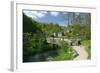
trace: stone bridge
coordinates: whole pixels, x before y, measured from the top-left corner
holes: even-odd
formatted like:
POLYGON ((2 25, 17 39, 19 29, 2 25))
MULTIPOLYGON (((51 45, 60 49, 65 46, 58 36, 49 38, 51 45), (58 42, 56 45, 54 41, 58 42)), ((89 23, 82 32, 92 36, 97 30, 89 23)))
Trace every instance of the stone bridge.
POLYGON ((80 43, 81 39, 70 39, 62 38, 58 38, 48 37, 47 40, 48 43, 60 44, 61 41, 65 41, 66 42, 70 45, 73 46, 77 46, 81 44, 81 41, 80 43))

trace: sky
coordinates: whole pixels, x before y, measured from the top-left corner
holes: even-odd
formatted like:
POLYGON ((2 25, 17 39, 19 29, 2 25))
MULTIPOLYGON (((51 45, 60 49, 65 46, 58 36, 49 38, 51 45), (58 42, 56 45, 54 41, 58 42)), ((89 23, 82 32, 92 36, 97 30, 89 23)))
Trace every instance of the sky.
POLYGON ((73 23, 71 22, 73 19, 73 13, 75 13, 75 14, 77 17, 80 13, 82 16, 82 21, 84 21, 83 16, 85 15, 86 16, 90 13, 84 13, 76 12, 68 12, 54 11, 50 11, 36 10, 23 10, 24 14, 39 22, 47 23, 51 23, 58 24, 61 26, 66 26, 67 28, 68 22, 68 15, 69 17, 69 24, 73 23))
MULTIPOLYGON (((83 16, 87 16, 87 14, 90 14, 88 13, 84 13, 76 12, 68 12, 54 11, 49 11, 35 10, 24 10, 24 12, 23 10, 24 14, 39 22, 47 23, 51 23, 58 24, 61 26, 66 26, 67 28, 68 22, 68 15, 69 17, 69 24, 73 23, 71 22, 73 19, 73 13, 75 13, 76 17, 77 16, 80 14, 81 14, 83 19, 83 16), (84 14, 85 14, 85 15, 84 15, 84 14)), ((82 21, 83 21, 83 20, 82 19, 82 21)))
POLYGON ((68 24, 67 19, 65 19, 65 15, 69 12, 63 12, 49 11, 39 11, 27 10, 22 11, 26 14, 24 15, 26 15, 37 21, 45 23, 53 23, 58 24, 62 26, 67 26, 67 22, 68 24))

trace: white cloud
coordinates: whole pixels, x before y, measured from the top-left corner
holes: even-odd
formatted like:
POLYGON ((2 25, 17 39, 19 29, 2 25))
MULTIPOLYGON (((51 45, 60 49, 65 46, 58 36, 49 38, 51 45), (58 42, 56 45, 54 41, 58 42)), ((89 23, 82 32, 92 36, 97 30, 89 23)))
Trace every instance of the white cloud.
POLYGON ((30 17, 35 18, 35 19, 44 17, 47 13, 47 11, 24 11, 25 14, 30 17))
POLYGON ((58 12, 51 12, 50 11, 51 15, 56 16, 60 13, 58 12))

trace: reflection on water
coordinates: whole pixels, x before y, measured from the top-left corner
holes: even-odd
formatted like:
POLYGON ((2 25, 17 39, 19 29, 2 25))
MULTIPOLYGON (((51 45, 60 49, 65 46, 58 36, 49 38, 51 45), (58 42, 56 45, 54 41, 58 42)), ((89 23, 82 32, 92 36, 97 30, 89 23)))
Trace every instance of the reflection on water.
POLYGON ((26 58, 24 58, 23 62, 34 62, 47 61, 52 61, 54 56, 58 55, 58 51, 56 50, 52 50, 44 53, 36 54, 30 57, 26 58))

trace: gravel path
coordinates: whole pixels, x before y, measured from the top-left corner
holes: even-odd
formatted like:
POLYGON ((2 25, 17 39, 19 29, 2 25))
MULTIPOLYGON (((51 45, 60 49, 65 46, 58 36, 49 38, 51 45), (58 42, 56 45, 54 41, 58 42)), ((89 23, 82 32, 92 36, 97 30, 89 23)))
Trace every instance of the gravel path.
POLYGON ((73 46, 73 49, 77 51, 76 52, 80 55, 78 56, 73 60, 83 60, 87 59, 88 55, 89 54, 85 51, 85 47, 83 46, 73 46))

